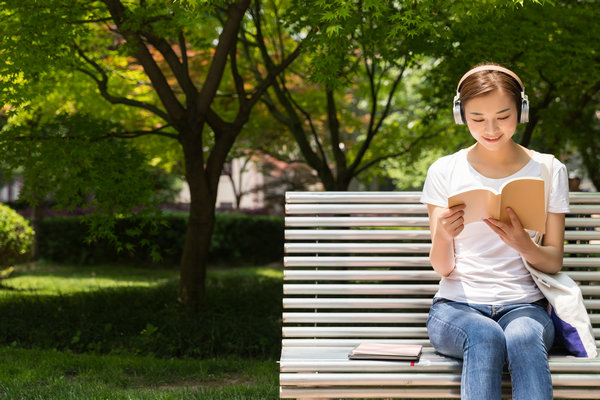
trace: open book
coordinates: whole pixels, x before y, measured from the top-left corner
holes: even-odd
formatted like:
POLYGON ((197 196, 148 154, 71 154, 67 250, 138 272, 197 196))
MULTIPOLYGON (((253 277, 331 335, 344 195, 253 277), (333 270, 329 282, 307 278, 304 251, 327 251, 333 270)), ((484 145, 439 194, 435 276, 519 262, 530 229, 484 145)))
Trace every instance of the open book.
POLYGON ((351 359, 392 360, 417 361, 420 357, 422 350, 422 345, 395 344, 373 343, 362 343, 354 348, 348 356, 351 359))
POLYGON ((545 233, 545 192, 543 179, 536 177, 522 177, 509 180, 502 185, 499 192, 484 187, 471 189, 452 194, 448 199, 448 208, 460 204, 465 204, 464 224, 466 224, 490 217, 509 223, 509 218, 505 208, 510 207, 516 214, 524 228, 545 233))

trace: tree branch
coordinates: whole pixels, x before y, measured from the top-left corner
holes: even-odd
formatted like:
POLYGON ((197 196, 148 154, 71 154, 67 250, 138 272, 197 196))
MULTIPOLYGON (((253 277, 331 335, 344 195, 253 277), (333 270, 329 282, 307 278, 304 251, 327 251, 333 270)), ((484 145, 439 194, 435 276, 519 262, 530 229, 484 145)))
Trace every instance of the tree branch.
POLYGON ((123 25, 127 22, 126 11, 125 7, 120 0, 102 0, 107 7, 112 17, 120 32, 129 43, 136 46, 136 58, 149 78, 159 98, 170 117, 167 121, 176 121, 182 118, 185 110, 178 100, 172 89, 168 83, 166 78, 162 72, 143 41, 139 33, 123 29, 123 25))
POLYGON ((250 0, 238 0, 229 7, 227 20, 223 25, 223 29, 219 37, 219 41, 215 49, 211 64, 202 88, 198 97, 197 111, 202 115, 206 115, 211 105, 220 83, 231 48, 235 45, 240 25, 246 11, 250 4, 250 0))
MULTIPOLYGON (((405 55, 404 63, 400 72, 396 78, 388 95, 387 103, 381 116, 374 129, 367 132, 367 136, 349 169, 353 171, 358 168, 372 141, 376 134, 379 132, 384 120, 386 119, 389 114, 392 100, 398 85, 402 79, 404 73, 408 62, 408 55, 405 55)), ((376 116, 372 116, 373 120, 376 116)))
POLYGON ((434 137, 439 135, 448 129, 448 127, 443 127, 435 132, 428 134, 421 135, 406 146, 401 151, 383 156, 378 157, 370 161, 363 165, 359 168, 354 169, 354 176, 357 176, 364 171, 370 168, 374 165, 378 163, 387 159, 401 156, 409 152, 414 146, 420 142, 434 137))
POLYGON ((151 31, 146 30, 142 32, 150 44, 151 44, 161 53, 186 96, 187 101, 193 103, 198 93, 198 92, 189 75, 187 65, 187 51, 182 31, 180 32, 178 40, 181 48, 182 60, 186 61, 180 61, 177 55, 169 43, 164 38, 155 36, 151 31))
POLYGON ((147 110, 158 116, 167 122, 171 122, 169 115, 154 105, 125 97, 119 97, 111 95, 108 91, 108 76, 106 72, 98 63, 86 56, 84 52, 78 47, 75 49, 82 59, 101 75, 99 79, 94 73, 83 68, 78 68, 79 71, 91 77, 96 83, 102 97, 113 104, 122 104, 147 110))
POLYGON ((117 138, 127 139, 131 139, 143 136, 154 135, 162 136, 177 140, 179 139, 179 135, 165 132, 161 132, 162 130, 172 126, 169 124, 167 124, 162 126, 155 129, 149 131, 145 130, 129 131, 125 131, 117 133, 109 133, 98 138, 97 140, 99 140, 116 137, 117 138))

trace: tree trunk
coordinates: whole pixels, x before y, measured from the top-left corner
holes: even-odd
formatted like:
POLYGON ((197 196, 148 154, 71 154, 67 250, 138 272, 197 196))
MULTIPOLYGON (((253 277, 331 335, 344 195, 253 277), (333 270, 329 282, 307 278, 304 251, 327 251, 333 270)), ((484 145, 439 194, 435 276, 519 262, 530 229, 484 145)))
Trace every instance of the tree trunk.
POLYGON ((185 306, 194 310, 198 310, 203 305, 205 294, 205 283, 208 254, 215 221, 214 206, 214 202, 210 201, 203 193, 195 193, 191 189, 191 199, 189 219, 187 229, 181 264, 180 279, 180 295, 181 301, 185 306))
POLYGON ((216 194, 212 193, 205 173, 202 144, 197 135, 184 135, 188 138, 181 139, 184 152, 186 171, 186 180, 189 186, 191 199, 188 223, 181 262, 180 281, 180 297, 182 304, 191 309, 198 310, 203 304, 205 293, 205 281, 209 249, 215 221, 215 208, 216 194))

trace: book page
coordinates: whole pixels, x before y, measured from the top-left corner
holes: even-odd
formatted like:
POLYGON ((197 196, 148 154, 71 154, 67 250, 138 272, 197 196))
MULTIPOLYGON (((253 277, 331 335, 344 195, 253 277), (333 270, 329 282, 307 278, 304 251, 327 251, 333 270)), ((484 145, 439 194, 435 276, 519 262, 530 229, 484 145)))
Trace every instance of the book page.
POLYGON ((481 221, 481 219, 491 217, 498 218, 500 205, 499 196, 487 189, 473 189, 453 195, 448 198, 448 207, 460 204, 465 204, 464 224, 481 221))
POLYGON ((545 200, 544 181, 540 178, 520 178, 507 182, 502 189, 502 195, 500 220, 508 223, 510 221, 505 207, 511 207, 515 212, 524 228, 527 229, 545 233, 545 223, 546 219, 545 212, 545 200))

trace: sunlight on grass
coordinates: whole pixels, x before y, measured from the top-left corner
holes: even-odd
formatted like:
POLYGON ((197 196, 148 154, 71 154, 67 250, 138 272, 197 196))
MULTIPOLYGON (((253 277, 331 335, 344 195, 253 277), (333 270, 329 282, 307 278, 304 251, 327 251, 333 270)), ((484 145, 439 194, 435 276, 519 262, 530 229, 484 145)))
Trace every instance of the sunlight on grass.
MULTIPOLYGON (((11 277, 1 282, 0 296, 5 296, 14 291, 18 291, 23 294, 47 295, 58 294, 68 294, 85 291, 93 291, 108 288, 131 287, 156 287, 179 279, 179 272, 178 268, 166 269, 155 268, 149 269, 139 268, 128 266, 103 265, 97 266, 77 266, 48 264, 44 262, 36 262, 17 265, 11 277)), ((212 268, 207 271, 208 277, 221 278, 250 277, 283 278, 282 268, 268 267, 218 268, 212 268)))
POLYGON ((43 294, 67 294, 77 292, 98 290, 106 288, 125 287, 155 287, 177 279, 179 275, 179 271, 172 269, 153 269, 150 274, 147 270, 139 268, 116 266, 107 266, 87 267, 50 265, 43 263, 29 263, 16 266, 14 272, 10 278, 2 282, 2 288, 7 289, 0 292, 5 295, 14 290, 20 291, 24 294, 30 293, 38 295, 43 294))

